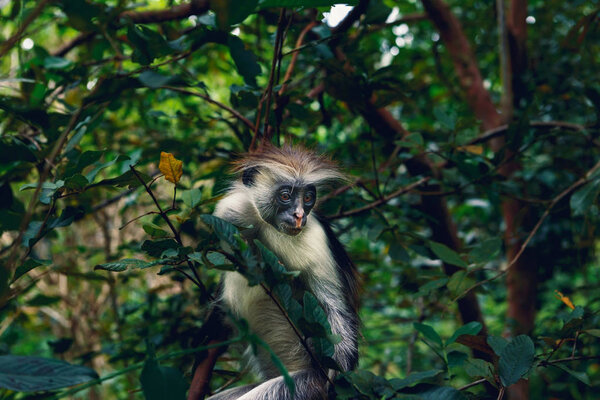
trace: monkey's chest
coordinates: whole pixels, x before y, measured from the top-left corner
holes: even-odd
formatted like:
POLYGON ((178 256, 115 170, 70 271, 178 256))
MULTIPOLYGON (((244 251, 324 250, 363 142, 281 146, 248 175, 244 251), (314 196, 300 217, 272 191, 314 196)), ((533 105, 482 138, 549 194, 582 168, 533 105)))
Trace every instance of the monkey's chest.
MULTIPOLYGON (((281 311, 260 285, 250 287, 243 276, 235 272, 227 272, 224 278, 223 299, 234 314, 248 322, 250 329, 266 342, 277 355, 289 371, 293 371, 306 368, 310 365, 310 361, 299 339, 293 330, 288 321, 281 311)), ((270 356, 260 349, 257 359, 260 368, 265 377, 275 376, 279 374, 270 360, 270 356)))

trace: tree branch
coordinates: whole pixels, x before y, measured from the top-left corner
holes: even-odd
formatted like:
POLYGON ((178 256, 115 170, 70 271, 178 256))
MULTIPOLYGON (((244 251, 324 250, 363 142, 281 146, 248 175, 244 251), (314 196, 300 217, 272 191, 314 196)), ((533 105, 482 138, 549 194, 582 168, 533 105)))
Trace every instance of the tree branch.
POLYGON ((361 207, 351 210, 339 213, 335 215, 328 217, 328 219, 333 220, 360 214, 374 208, 386 203, 394 198, 398 197, 410 191, 431 179, 430 177, 425 177, 405 187, 401 188, 390 194, 384 196, 380 199, 376 201, 361 207))
POLYGON ((218 107, 231 113, 234 117, 247 126, 250 130, 254 131, 254 125, 251 121, 236 110, 224 104, 217 101, 206 95, 177 87, 167 86, 162 86, 162 88, 194 96, 199 97, 212 104, 218 107))
MULTIPOLYGON (((199 15, 208 12, 210 8, 210 4, 209 0, 193 0, 188 3, 180 4, 168 9, 141 11, 125 11, 120 14, 118 18, 125 18, 134 23, 140 24, 143 23, 158 23, 184 19, 194 15, 199 15)), ((93 39, 97 32, 83 32, 69 42, 60 47, 52 53, 55 56, 63 57, 74 48, 93 39)))
POLYGON ((593 174, 600 169, 600 160, 581 178, 575 182, 552 199, 550 203, 534 227, 530 232, 515 256, 504 270, 502 270, 492 277, 476 283, 467 289, 453 300, 455 301, 470 292, 476 288, 494 280, 506 274, 517 262, 527 247, 532 238, 537 232, 544 221, 549 215, 551 210, 559 201, 579 187, 587 183, 593 174))
POLYGON ((128 19, 134 23, 158 23, 167 21, 184 19, 193 15, 205 14, 210 8, 209 0, 193 0, 188 3, 177 5, 169 9, 142 11, 126 11, 120 14, 119 17, 128 19))
POLYGON ((465 97, 476 117, 482 121, 482 125, 485 130, 496 128, 501 124, 501 119, 494 105, 488 92, 483 85, 483 80, 475 56, 458 20, 453 14, 448 6, 441 0, 422 0, 423 5, 429 17, 436 26, 453 62, 459 82, 465 93, 465 97))

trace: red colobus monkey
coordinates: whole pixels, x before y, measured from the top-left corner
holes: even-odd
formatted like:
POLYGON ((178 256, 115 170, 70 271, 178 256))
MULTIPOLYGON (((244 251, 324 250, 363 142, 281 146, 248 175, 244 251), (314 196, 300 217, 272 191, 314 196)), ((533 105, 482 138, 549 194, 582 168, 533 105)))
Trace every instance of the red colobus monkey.
MULTIPOLYGON (((304 287, 314 295, 326 313, 333 334, 341 336, 341 341, 334 345, 334 359, 344 372, 354 369, 358 361, 358 282, 355 268, 348 255, 327 222, 312 209, 318 204, 318 196, 324 187, 343 178, 335 164, 326 158, 300 147, 286 146, 282 148, 269 147, 259 152, 249 154, 237 163, 237 170, 241 176, 231 187, 224 198, 218 202, 214 215, 239 226, 252 226, 252 236, 275 254, 287 269, 297 271, 304 287)), ((315 365, 286 318, 261 286, 249 286, 245 277, 236 272, 225 272, 220 300, 233 314, 247 321, 251 330, 264 340, 281 360, 295 382, 295 399, 303 400, 328 398, 327 380, 315 365)), ((290 392, 267 352, 260 350, 254 355, 250 349, 247 353, 252 367, 264 381, 260 383, 230 389, 212 396, 210 400, 242 399, 247 400, 291 400, 290 392)), ((336 371, 327 371, 330 378, 336 371)))

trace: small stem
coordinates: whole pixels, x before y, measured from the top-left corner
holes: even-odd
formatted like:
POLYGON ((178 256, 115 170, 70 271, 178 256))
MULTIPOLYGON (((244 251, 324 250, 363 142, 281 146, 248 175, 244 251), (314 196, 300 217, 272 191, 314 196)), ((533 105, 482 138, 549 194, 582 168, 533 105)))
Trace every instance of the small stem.
POLYGON ((487 379, 485 378, 483 378, 476 381, 470 383, 459 388, 457 389, 460 391, 465 390, 472 387, 476 386, 487 381, 487 379))
POLYGON ((177 186, 175 183, 174 187, 173 198, 171 210, 172 208, 172 210, 176 209, 176 196, 177 190, 177 186))
POLYGON ((498 394, 497 400, 502 400, 503 396, 504 396, 505 388, 506 387, 502 386, 501 387, 498 394))
POLYGON ((148 215, 155 214, 159 214, 159 212, 154 211, 150 211, 138 216, 127 222, 118 229, 121 230, 123 229, 131 223, 144 217, 148 215))

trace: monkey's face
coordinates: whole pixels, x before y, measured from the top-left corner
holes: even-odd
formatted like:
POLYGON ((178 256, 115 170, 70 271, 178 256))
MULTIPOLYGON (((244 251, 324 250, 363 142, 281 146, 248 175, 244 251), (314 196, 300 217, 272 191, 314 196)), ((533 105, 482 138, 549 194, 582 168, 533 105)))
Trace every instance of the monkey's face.
POLYGON ((300 233, 306 224, 307 218, 315 203, 316 199, 316 189, 314 185, 291 185, 286 183, 275 186, 273 192, 273 196, 271 200, 273 213, 265 220, 279 231, 286 234, 294 236, 300 233))

